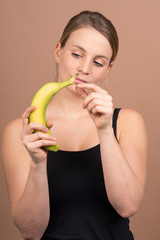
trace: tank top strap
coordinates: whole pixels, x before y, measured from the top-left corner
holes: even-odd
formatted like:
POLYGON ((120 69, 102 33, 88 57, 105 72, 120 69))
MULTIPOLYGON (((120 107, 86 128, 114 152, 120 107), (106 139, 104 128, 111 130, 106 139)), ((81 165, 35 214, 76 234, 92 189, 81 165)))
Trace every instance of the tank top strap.
POLYGON ((119 113, 119 110, 120 112, 121 108, 115 108, 113 114, 113 118, 112 125, 114 132, 115 137, 117 140, 118 142, 117 135, 117 121, 119 113))

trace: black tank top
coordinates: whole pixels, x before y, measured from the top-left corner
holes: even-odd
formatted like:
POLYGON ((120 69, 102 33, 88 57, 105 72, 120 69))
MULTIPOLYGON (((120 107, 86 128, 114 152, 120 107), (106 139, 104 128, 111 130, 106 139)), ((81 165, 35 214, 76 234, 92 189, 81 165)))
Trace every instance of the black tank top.
MULTIPOLYGON (((89 149, 81 151, 67 151, 59 150, 57 153, 48 151, 47 167, 50 202, 50 217, 48 226, 42 238, 44 240, 50 239, 55 240, 133 240, 133 236, 129 228, 129 219, 121 217, 114 209, 109 202, 105 188, 100 152, 100 146, 99 144, 89 149)), ((113 127, 115 136, 116 138, 116 126, 118 115, 120 109, 115 109, 113 116, 113 127)))

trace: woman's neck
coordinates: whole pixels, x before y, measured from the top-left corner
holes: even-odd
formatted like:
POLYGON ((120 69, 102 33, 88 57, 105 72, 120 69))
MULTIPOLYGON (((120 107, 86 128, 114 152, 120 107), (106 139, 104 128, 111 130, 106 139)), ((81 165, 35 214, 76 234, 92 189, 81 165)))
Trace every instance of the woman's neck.
MULTIPOLYGON (((55 117, 70 118, 75 118, 88 115, 88 113, 86 109, 83 109, 83 100, 76 92, 71 89, 69 89, 70 87, 64 88, 57 93, 50 102, 47 109, 47 115, 51 118, 55 116, 55 117)), ((71 87, 73 87, 72 85, 71 87)))

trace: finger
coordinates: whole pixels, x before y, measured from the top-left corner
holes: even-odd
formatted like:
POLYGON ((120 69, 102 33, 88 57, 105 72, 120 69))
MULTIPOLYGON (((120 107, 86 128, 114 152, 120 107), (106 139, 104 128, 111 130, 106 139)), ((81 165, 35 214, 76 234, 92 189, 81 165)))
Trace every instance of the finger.
POLYGON ((107 108, 104 106, 96 106, 92 109, 92 113, 95 114, 106 114, 111 115, 113 112, 113 108, 112 107, 108 108, 107 108))
POLYGON ((112 107, 113 106, 112 102, 105 102, 101 99, 95 99, 89 103, 87 107, 87 110, 91 112, 92 112, 93 108, 95 108, 97 106, 104 106, 106 109, 112 107))
POLYGON ((76 90, 79 95, 84 99, 88 94, 86 92, 83 88, 78 88, 80 87, 76 86, 76 90))
POLYGON ((49 130, 45 125, 40 123, 30 122, 28 126, 30 126, 28 127, 35 131, 41 131, 47 133, 49 130))
POLYGON ((91 93, 85 98, 83 103, 83 107, 86 108, 88 104, 92 101, 97 101, 97 99, 99 99, 103 100, 104 104, 106 103, 104 102, 112 102, 112 97, 107 94, 106 96, 106 94, 102 94, 98 92, 93 92, 91 93))
POLYGON ((28 143, 27 148, 29 151, 33 152, 37 150, 39 148, 46 146, 52 146, 56 145, 56 142, 55 141, 47 140, 41 139, 43 140, 35 141, 37 142, 28 143))
POLYGON ((89 89, 95 92, 106 93, 108 92, 99 86, 95 84, 91 83, 79 83, 77 86, 77 87, 85 89, 85 88, 88 89, 89 89))
POLYGON ((53 123, 49 121, 48 120, 46 124, 49 129, 53 127, 53 123))
POLYGON ((40 131, 46 133, 50 130, 43 124, 32 122, 31 122, 26 126, 24 128, 24 135, 28 135, 32 134, 36 131, 40 131))
POLYGON ((24 143, 30 142, 34 142, 40 140, 47 140, 56 141, 56 138, 53 136, 52 135, 41 132, 37 132, 31 135, 28 135, 26 136, 24 141, 26 142, 24 143))
POLYGON ((32 106, 28 107, 22 115, 22 122, 24 126, 27 125, 28 125, 29 121, 29 117, 31 112, 35 109, 35 106, 32 106))

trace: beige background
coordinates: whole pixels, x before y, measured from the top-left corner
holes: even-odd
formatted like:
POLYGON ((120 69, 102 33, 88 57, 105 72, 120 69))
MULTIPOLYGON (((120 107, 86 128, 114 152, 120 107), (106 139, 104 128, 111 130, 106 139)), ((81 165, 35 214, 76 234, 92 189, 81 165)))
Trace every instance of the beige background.
MULTIPOLYGON (((159 180, 160 164, 159 141, 160 135, 159 126, 160 112, 159 114, 160 62, 160 4, 159 0, 102 0, 95 1, 83 0, 79 1, 73 0, 60 0, 56 1, 52 0, 0 0, 0 7, 1 31, 0 42, 0 92, 1 116, 0 133, 2 136, 2 131, 6 123, 12 119, 21 116, 21 114, 30 103, 32 97, 35 92, 43 83, 54 80, 54 73, 55 67, 53 57, 54 47, 59 38, 63 28, 72 15, 86 9, 99 11, 112 20, 118 31, 120 40, 120 50, 114 67, 109 76, 109 82, 107 88, 109 92, 113 97, 115 106, 135 109, 143 115, 146 123, 149 141, 148 167, 148 171, 145 195, 138 212, 131 220, 131 227, 136 240, 156 240, 160 239, 160 233, 159 218, 160 212, 159 205, 160 199, 159 180)), ((7 240, 20 240, 21 238, 16 228, 11 220, 8 196, 1 168, 0 183, 0 239, 7 240)))

